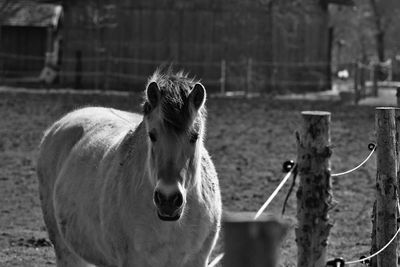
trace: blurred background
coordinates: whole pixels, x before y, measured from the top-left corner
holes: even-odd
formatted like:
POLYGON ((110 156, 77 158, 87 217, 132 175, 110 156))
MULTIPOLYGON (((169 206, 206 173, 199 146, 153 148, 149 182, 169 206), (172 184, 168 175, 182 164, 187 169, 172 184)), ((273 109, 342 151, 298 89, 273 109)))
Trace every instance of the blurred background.
POLYGON ((373 87, 374 82, 389 82, 400 80, 400 26, 396 21, 400 13, 400 2, 395 0, 292 0, 216 1, 106 0, 24 1, 0 0, 0 83, 36 87, 41 86, 133 91, 141 89, 149 74, 159 65, 172 63, 187 70, 201 78, 209 90, 220 93, 278 93, 320 91, 335 89, 340 82, 341 90, 359 89, 361 95, 368 94, 368 88, 373 87), (348 81, 344 87, 343 79, 348 81))

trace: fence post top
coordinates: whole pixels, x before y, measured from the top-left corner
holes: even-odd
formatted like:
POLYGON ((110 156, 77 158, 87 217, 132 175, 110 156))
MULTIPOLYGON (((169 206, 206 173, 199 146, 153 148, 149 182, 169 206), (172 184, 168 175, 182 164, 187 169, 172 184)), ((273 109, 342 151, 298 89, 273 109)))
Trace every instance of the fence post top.
POLYGON ((376 107, 376 110, 395 110, 400 108, 394 107, 376 107))
POLYGON ((283 220, 273 215, 264 213, 259 216, 256 220, 254 219, 256 212, 240 212, 224 211, 223 216, 223 220, 224 222, 235 223, 248 223, 253 222, 257 223, 258 222, 266 222, 274 224, 274 223, 286 225, 288 224, 283 220))
POLYGON ((307 116, 330 116, 331 114, 331 112, 323 111, 302 111, 301 114, 307 116))

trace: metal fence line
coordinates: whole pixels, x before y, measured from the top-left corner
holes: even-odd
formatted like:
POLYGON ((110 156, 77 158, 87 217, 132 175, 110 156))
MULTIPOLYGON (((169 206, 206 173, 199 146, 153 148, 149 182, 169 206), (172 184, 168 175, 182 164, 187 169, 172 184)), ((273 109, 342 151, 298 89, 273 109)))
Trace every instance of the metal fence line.
POLYGON ((36 56, 0 53, 0 73, 4 82, 13 75, 24 80, 24 75, 36 77, 33 73, 28 74, 25 69, 30 64, 30 60, 36 61, 37 76, 47 79, 48 83, 54 82, 54 77, 60 77, 59 84, 75 84, 79 87, 91 87, 107 89, 125 87, 127 83, 142 82, 147 80, 151 70, 163 65, 170 64, 178 69, 180 68, 192 70, 202 78, 202 82, 208 85, 219 87, 221 93, 240 91, 248 93, 269 90, 279 90, 284 87, 293 89, 307 87, 313 87, 319 90, 327 90, 331 80, 328 76, 326 69, 328 62, 276 62, 258 61, 251 58, 228 61, 223 59, 219 62, 213 61, 184 61, 143 59, 132 57, 120 57, 99 52, 97 57, 95 53, 89 56, 63 57, 57 59, 57 55, 48 53, 42 57, 36 56), (46 66, 52 73, 50 79, 42 71, 46 66))
MULTIPOLYGON (((210 61, 210 62, 183 61, 165 60, 154 60, 140 59, 132 57, 122 57, 108 56, 102 55, 98 57, 82 57, 81 62, 102 61, 108 60, 112 61, 127 62, 143 64, 161 64, 171 62, 174 64, 180 64, 204 66, 220 66, 221 62, 210 61)), ((302 67, 307 66, 311 67, 320 66, 326 66, 329 62, 271 62, 263 61, 257 61, 253 59, 253 66, 278 67, 302 67)), ((45 55, 42 56, 44 57, 25 55, 5 53, 0 53, 0 58, 28 59, 37 60, 45 60, 45 55)), ((226 61, 227 66, 243 66, 247 64, 247 60, 240 60, 226 61)), ((76 58, 70 58, 62 57, 62 62, 76 62, 76 58)))
POLYGON ((0 57, 6 58, 17 59, 22 59, 39 60, 44 61, 45 59, 45 55, 43 55, 43 57, 27 55, 14 54, 6 53, 0 53, 0 57))

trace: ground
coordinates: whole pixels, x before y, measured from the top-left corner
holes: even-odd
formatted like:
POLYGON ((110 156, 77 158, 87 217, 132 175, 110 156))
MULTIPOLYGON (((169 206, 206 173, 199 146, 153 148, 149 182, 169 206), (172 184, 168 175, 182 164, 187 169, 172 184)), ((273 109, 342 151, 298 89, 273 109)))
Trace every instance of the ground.
MULTIPOLYGON (((219 174, 224 206, 225 210, 238 211, 256 211, 276 187, 282 177, 281 166, 286 159, 296 159, 295 133, 301 123, 300 110, 326 110, 332 112, 331 136, 333 150, 332 161, 332 172, 338 172, 352 168, 364 159, 369 153, 367 146, 369 142, 375 141, 374 128, 374 108, 370 106, 355 106, 333 101, 277 100, 266 96, 249 99, 212 97, 208 99, 208 122, 206 143, 219 174)), ((76 108, 91 105, 103 105, 128 110, 138 111, 141 96, 136 94, 125 95, 107 94, 37 93, 33 94, 25 92, 13 93, 0 90, 0 266, 55 266, 54 252, 48 240, 40 210, 35 169, 39 141, 45 128, 62 115, 76 108)), ((328 248, 329 257, 343 257, 347 260, 357 259, 362 255, 368 254, 370 243, 371 222, 370 217, 374 196, 375 174, 375 155, 363 168, 349 175, 332 179, 336 206, 330 211, 330 220, 334 225, 331 232, 328 248)), ((294 235, 296 209, 295 194, 290 197, 284 218, 290 223, 291 229, 282 246, 281 261, 283 266, 296 266, 296 246, 294 235)), ((288 183, 266 211, 280 216, 283 200, 289 187, 288 183)), ((217 250, 221 250, 220 242, 217 250)))

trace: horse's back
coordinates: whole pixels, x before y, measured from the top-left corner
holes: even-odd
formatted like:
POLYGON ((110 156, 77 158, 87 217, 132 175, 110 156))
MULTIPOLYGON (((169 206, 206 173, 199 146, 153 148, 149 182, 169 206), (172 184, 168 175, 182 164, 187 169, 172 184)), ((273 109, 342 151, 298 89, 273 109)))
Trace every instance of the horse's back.
POLYGON ((69 113, 53 124, 45 133, 40 146, 40 151, 38 165, 38 171, 42 170, 46 168, 50 168, 59 173, 62 164, 68 156, 75 145, 80 141, 85 138, 90 142, 97 142, 96 146, 102 145, 105 147, 111 144, 115 138, 125 133, 130 129, 135 128, 140 122, 142 118, 141 115, 113 109, 109 108, 93 107, 79 109, 69 113))

